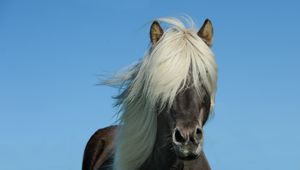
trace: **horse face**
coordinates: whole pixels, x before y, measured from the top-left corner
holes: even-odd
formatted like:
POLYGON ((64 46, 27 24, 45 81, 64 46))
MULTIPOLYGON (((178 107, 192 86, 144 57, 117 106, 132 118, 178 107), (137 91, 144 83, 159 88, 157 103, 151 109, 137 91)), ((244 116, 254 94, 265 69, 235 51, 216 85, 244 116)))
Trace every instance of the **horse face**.
MULTIPOLYGON (((187 84, 188 88, 181 92, 177 94, 173 103, 170 109, 164 109, 158 118, 158 141, 157 143, 161 144, 161 142, 167 142, 172 145, 172 149, 175 153, 177 157, 183 160, 188 160, 197 159, 200 155, 202 151, 203 139, 203 127, 209 115, 211 104, 211 100, 210 95, 207 90, 203 86, 203 95, 199 95, 196 90, 192 84, 187 84)), ((208 19, 206 19, 197 34, 206 44, 208 47, 212 47, 213 37, 213 27, 211 21, 208 19)), ((163 29, 160 27, 159 23, 155 21, 151 24, 150 36, 153 49, 159 42, 164 33, 163 29)))
POLYGON ((206 92, 204 96, 200 97, 197 93, 193 88, 189 88, 184 91, 180 93, 176 96, 175 100, 170 110, 166 114, 171 134, 172 134, 172 145, 175 152, 178 158, 185 160, 190 160, 195 159, 199 157, 202 150, 203 138, 203 127, 208 117, 210 109, 210 97, 206 92))

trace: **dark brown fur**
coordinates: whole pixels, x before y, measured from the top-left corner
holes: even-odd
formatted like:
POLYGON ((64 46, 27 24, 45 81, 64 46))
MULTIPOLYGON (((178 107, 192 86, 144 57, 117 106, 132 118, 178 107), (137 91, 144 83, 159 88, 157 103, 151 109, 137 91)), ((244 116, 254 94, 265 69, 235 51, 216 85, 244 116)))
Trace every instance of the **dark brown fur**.
POLYGON ((110 162, 111 163, 110 159, 112 159, 114 151, 114 140, 116 135, 117 127, 118 126, 110 126, 105 128, 97 130, 91 137, 88 142, 85 149, 84 154, 83 162, 82 166, 82 170, 103 170, 106 168, 99 168, 109 166, 110 162))

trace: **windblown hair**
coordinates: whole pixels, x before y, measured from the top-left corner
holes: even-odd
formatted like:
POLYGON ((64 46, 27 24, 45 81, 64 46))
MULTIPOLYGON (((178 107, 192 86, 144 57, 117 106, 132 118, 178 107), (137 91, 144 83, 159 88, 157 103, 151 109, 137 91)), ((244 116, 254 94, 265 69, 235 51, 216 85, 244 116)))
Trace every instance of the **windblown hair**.
POLYGON ((118 133, 116 143, 116 150, 114 164, 114 170, 136 170, 144 163, 151 153, 155 143, 157 127, 157 117, 159 113, 163 108, 171 106, 177 94, 186 89, 187 84, 192 84, 200 96, 202 95, 204 87, 209 94, 211 99, 211 107, 213 107, 215 98, 217 75, 217 67, 213 53, 203 40, 199 37, 192 21, 186 22, 186 24, 175 18, 164 18, 157 20, 169 25, 156 45, 151 48, 142 60, 128 69, 114 76, 105 82, 109 86, 117 86, 121 89, 121 93, 117 98, 117 104, 120 110, 119 116, 121 126, 118 133), (189 26, 189 28, 185 28, 188 22, 189 26))

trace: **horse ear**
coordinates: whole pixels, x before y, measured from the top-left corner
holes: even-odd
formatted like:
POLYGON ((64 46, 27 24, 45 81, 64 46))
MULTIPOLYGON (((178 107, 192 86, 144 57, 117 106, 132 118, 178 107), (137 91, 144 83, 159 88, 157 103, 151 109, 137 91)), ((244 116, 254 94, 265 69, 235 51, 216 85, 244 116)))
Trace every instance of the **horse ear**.
POLYGON ((159 40, 162 36, 163 34, 163 30, 160 25, 157 21, 154 21, 151 26, 150 31, 150 38, 153 46, 156 45, 159 40))
POLYGON ((199 33, 197 33, 199 37, 203 39, 207 45, 211 47, 212 46, 213 36, 213 27, 211 21, 208 19, 206 19, 202 26, 198 32, 199 33))

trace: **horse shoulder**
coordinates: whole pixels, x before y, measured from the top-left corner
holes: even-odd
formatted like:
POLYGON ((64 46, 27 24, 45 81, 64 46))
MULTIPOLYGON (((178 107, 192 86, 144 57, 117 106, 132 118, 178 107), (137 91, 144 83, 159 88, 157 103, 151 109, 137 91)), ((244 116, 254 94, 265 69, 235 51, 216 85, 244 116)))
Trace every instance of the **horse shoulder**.
POLYGON ((85 149, 84 154, 83 162, 82 166, 82 170, 101 170, 99 169, 105 165, 103 164, 107 164, 109 160, 113 157, 114 143, 114 141, 117 129, 117 126, 110 126, 105 128, 97 130, 91 137, 88 142, 85 149))

